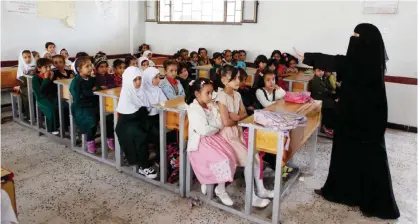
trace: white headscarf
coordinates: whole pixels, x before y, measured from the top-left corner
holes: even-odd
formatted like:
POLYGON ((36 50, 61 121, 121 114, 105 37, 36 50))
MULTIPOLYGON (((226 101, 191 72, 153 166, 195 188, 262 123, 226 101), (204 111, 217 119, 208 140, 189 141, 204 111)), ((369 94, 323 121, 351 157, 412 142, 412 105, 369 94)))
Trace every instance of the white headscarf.
MULTIPOLYGON (((149 62, 149 66, 151 67, 155 66, 155 63, 150 59, 148 57, 149 54, 151 54, 153 53, 149 50, 148 50, 144 52, 142 56, 142 57, 146 57, 147 58, 149 62)), ((140 64, 139 65, 140 67, 140 64)))
POLYGON ((32 54, 32 59, 30 63, 28 64, 25 63, 23 56, 23 51, 21 51, 18 60, 18 66, 16 78, 19 80, 24 74, 28 74, 29 70, 34 69, 35 69, 36 65, 35 64, 35 60, 32 54))
POLYGON ((152 79, 157 75, 160 73, 158 69, 153 67, 149 67, 144 71, 143 76, 141 88, 143 88, 144 92, 146 96, 147 100, 151 106, 155 104, 158 104, 167 101, 167 99, 161 88, 158 86, 154 86, 152 83, 152 79))
POLYGON ((77 60, 76 58, 73 63, 71 65, 71 70, 75 73, 73 74, 78 74, 78 73, 75 67, 75 64, 77 60))
POLYGON ((140 69, 133 66, 129 66, 124 72, 122 76, 122 87, 120 96, 117 108, 117 112, 124 114, 132 114, 139 110, 142 107, 150 107, 142 87, 137 89, 134 85, 133 81, 139 76, 142 77, 142 73, 140 69))
POLYGON ((142 56, 143 57, 138 58, 138 66, 141 71, 143 71, 142 68, 141 63, 146 60, 148 61, 150 60, 146 57, 142 56))

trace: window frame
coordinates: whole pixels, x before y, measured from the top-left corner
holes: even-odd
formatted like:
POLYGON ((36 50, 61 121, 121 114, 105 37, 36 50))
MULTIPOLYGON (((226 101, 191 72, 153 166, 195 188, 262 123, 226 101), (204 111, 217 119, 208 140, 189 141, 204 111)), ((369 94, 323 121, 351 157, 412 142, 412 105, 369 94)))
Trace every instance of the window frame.
MULTIPOLYGON (((194 21, 160 21, 160 2, 161 1, 157 0, 155 2, 156 13, 155 11, 156 18, 154 19, 148 19, 147 6, 147 2, 149 1, 144 1, 145 11, 145 22, 155 22, 158 24, 182 24, 186 25, 189 24, 210 25, 241 25, 245 23, 257 23, 258 15, 258 9, 259 1, 255 0, 254 0, 253 5, 254 3, 254 19, 252 20, 245 20, 244 17, 244 7, 246 1, 242 1, 241 6, 241 22, 226 22, 227 18, 227 0, 224 0, 224 21, 222 22, 216 22, 194 21)), ((171 8, 171 3, 170 6, 171 8)), ((170 18, 171 20, 171 15, 170 18)))

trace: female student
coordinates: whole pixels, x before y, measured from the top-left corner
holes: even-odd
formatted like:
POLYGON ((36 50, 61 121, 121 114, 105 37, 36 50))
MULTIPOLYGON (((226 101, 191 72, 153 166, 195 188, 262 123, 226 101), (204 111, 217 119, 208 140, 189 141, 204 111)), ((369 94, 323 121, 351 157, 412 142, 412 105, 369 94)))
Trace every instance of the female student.
POLYGON ((177 72, 178 74, 176 78, 180 83, 184 89, 185 95, 187 95, 189 90, 189 82, 193 79, 189 76, 188 67, 186 63, 179 63, 178 66, 179 66, 177 72))
POLYGON ((287 54, 287 56, 285 60, 286 60, 286 64, 287 68, 286 73, 298 73, 298 69, 296 67, 298 63, 298 59, 291 55, 287 54))
MULTIPOLYGON (((222 68, 221 73, 221 82, 223 89, 218 90, 218 93, 215 101, 217 102, 220 112, 223 127, 220 132, 221 136, 228 141, 228 142, 232 147, 237 158, 238 165, 247 167, 247 149, 244 143, 242 128, 237 125, 237 122, 247 117, 247 114, 240 95, 237 91, 242 80, 237 68, 227 65, 222 68)), ((266 207, 270 202, 270 200, 262 198, 273 198, 275 193, 264 188, 263 180, 259 177, 261 176, 260 161, 258 156, 256 155, 254 167, 255 179, 259 197, 256 196, 253 190, 253 200, 252 205, 256 207, 266 207)))
POLYGON ((181 58, 181 62, 186 63, 188 60, 189 62, 189 52, 188 50, 183 48, 183 49, 180 50, 176 53, 179 54, 181 58))
POLYGON ((117 88, 118 87, 122 87, 122 76, 125 70, 126 64, 125 66, 125 62, 120 59, 116 59, 113 63, 114 75, 114 82, 117 88))
POLYGON ((145 50, 142 57, 144 57, 148 58, 149 64, 150 68, 151 67, 155 66, 155 64, 152 60, 152 52, 150 50, 146 50, 146 52, 145 50))
POLYGON ((138 64, 140 69, 142 72, 146 70, 146 69, 151 66, 149 66, 149 62, 148 58, 144 57, 140 57, 138 60, 138 64))
POLYGON ((130 55, 125 58, 125 63, 126 67, 128 67, 133 66, 138 67, 138 61, 136 57, 132 55, 130 55))
POLYGON ((152 138, 148 123, 148 109, 150 106, 141 86, 142 72, 139 68, 132 66, 126 69, 123 74, 123 83, 117 109, 120 116, 115 130, 118 137, 120 146, 124 153, 129 165, 139 165, 138 173, 142 174, 148 178, 154 179, 157 177, 157 173, 150 163, 149 159, 148 142, 152 138))
POLYGON ((98 52, 100 53, 97 53, 94 59, 94 64, 96 71, 96 80, 99 87, 100 88, 96 90, 109 89, 114 88, 117 86, 115 84, 113 75, 112 75, 108 73, 109 69, 109 67, 106 55, 104 53, 98 52))
POLYGON ((215 193, 225 205, 232 206, 233 202, 225 190, 225 183, 233 181, 234 175, 237 165, 237 161, 234 154, 234 150, 231 146, 219 133, 222 127, 222 123, 217 105, 212 103, 213 84, 209 79, 200 78, 191 82, 190 91, 185 97, 185 101, 188 105, 187 110, 189 121, 189 139, 187 149, 191 165, 197 178, 202 185, 202 191, 206 194, 205 184, 216 184, 215 193))
POLYGON ((256 99, 257 97, 256 109, 262 109, 271 105, 277 101, 278 100, 284 97, 286 93, 283 89, 277 86, 276 85, 274 72, 268 69, 266 69, 262 72, 264 73, 263 77, 263 82, 256 91, 256 99))
POLYGON ((196 73, 196 69, 192 68, 198 66, 199 66, 199 57, 197 53, 198 52, 192 51, 190 54, 190 61, 187 62, 188 68, 188 73, 195 79, 197 74, 196 73))
MULTIPOLYGON (((217 80, 219 79, 216 77, 219 73, 220 68, 221 70, 222 64, 222 54, 218 52, 215 52, 213 55, 213 67, 210 69, 209 74, 210 80, 213 82, 217 80)), ((215 86, 217 86, 216 84, 215 86)))
POLYGON ((61 49, 60 54, 60 55, 64 57, 64 61, 65 63, 66 69, 70 69, 72 63, 69 59, 69 55, 68 51, 65 48, 61 49))
POLYGON ((52 61, 46 58, 42 58, 37 61, 37 74, 32 79, 33 90, 36 100, 38 107, 42 111, 46 118, 46 126, 47 131, 55 135, 58 135, 59 122, 57 94, 58 94, 57 85, 52 82, 57 79, 54 74, 51 70, 52 61))
POLYGON ((53 64, 55 67, 54 76, 58 79, 67 79, 75 77, 72 71, 73 70, 69 70, 66 68, 65 61, 64 57, 61 55, 56 55, 52 57, 53 64))
POLYGON ((263 84, 263 70, 266 68, 267 64, 267 57, 264 55, 258 55, 255 60, 254 63, 256 65, 257 69, 256 73, 254 75, 254 80, 252 88, 254 89, 258 89, 259 86, 263 84))
POLYGON ((168 99, 172 99, 177 97, 180 96, 184 96, 185 94, 184 89, 180 82, 176 79, 177 75, 177 62, 176 62, 172 60, 168 60, 164 62, 164 69, 166 74, 165 79, 161 80, 160 87, 168 99))
POLYGON ((207 48, 200 48, 198 49, 199 59, 199 65, 206 65, 210 64, 210 62, 207 50, 205 49, 207 48))
MULTIPOLYGON (((90 57, 84 56, 76 59, 74 66, 76 75, 70 85, 70 91, 73 101, 71 105, 71 110, 75 123, 83 134, 87 134, 87 144, 89 153, 95 153, 96 149, 94 140, 97 129, 97 124, 99 120, 99 103, 98 96, 93 94, 93 88, 98 88, 95 77, 91 77, 92 71, 93 70, 90 57)), ((110 149, 114 149, 113 115, 108 115, 106 118, 106 126, 107 144, 110 149)))
POLYGON ((35 64, 35 60, 32 56, 31 52, 28 50, 23 50, 19 55, 17 73, 17 79, 21 81, 19 88, 21 93, 23 110, 23 113, 26 118, 29 118, 30 115, 29 108, 28 92, 27 79, 24 75, 29 75, 33 76, 35 74, 36 68, 35 64))
POLYGON ((274 70, 276 75, 281 76, 284 74, 286 74, 286 69, 287 69, 284 63, 281 52, 278 50, 274 50, 271 55, 271 59, 273 59, 278 62, 277 63, 276 70, 274 70))
POLYGON ((232 55, 232 51, 228 49, 226 50, 224 50, 222 54, 223 59, 222 60, 222 65, 235 65, 233 64, 232 55))

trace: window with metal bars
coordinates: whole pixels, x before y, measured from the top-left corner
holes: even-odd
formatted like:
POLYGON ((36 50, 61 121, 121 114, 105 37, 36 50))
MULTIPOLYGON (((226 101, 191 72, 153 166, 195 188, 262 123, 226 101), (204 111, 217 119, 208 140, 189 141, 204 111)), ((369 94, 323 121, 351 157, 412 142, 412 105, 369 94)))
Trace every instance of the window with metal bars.
POLYGON ((145 2, 146 22, 170 23, 189 24, 231 24, 252 23, 256 23, 257 19, 257 7, 258 3, 257 1, 241 0, 163 0, 155 1, 149 0, 145 2))

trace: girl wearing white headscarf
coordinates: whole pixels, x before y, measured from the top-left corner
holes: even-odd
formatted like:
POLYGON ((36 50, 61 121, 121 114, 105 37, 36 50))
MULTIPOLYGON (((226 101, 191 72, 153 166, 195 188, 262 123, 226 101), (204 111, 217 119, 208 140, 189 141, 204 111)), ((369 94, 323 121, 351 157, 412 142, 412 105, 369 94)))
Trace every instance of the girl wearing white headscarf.
POLYGON ((122 76, 122 88, 117 110, 120 116, 115 130, 119 140, 119 143, 130 165, 139 165, 138 173, 153 179, 157 177, 157 173, 151 166, 149 159, 148 144, 156 138, 158 142, 158 133, 155 137, 155 131, 148 115, 149 113, 148 109, 150 106, 149 102, 146 97, 141 79, 142 73, 138 67, 130 66, 124 72, 122 76))
POLYGON ((28 89, 27 82, 27 78, 22 75, 34 75, 36 70, 36 65, 35 60, 32 56, 31 52, 28 50, 24 50, 20 52, 18 63, 17 76, 16 78, 21 81, 21 83, 19 87, 21 93, 23 112, 24 116, 28 118, 30 114, 29 113, 28 89))
POLYGON ((155 66, 155 64, 152 60, 152 52, 149 50, 145 50, 142 56, 143 57, 144 57, 148 58, 149 62, 149 66, 151 67, 155 66))
MULTIPOLYGON (((146 98, 151 106, 157 104, 164 102, 168 100, 162 90, 159 86, 160 79, 159 77, 160 73, 158 69, 153 67, 148 67, 144 72, 143 77, 142 88, 144 89, 144 93, 146 96, 146 98)), ((150 116, 153 116, 158 114, 158 110, 155 108, 150 108, 150 116)))
POLYGON ((140 57, 139 59, 138 57, 138 65, 141 71, 145 71, 149 66, 150 68, 149 64, 150 62, 148 58, 144 57, 140 57))

